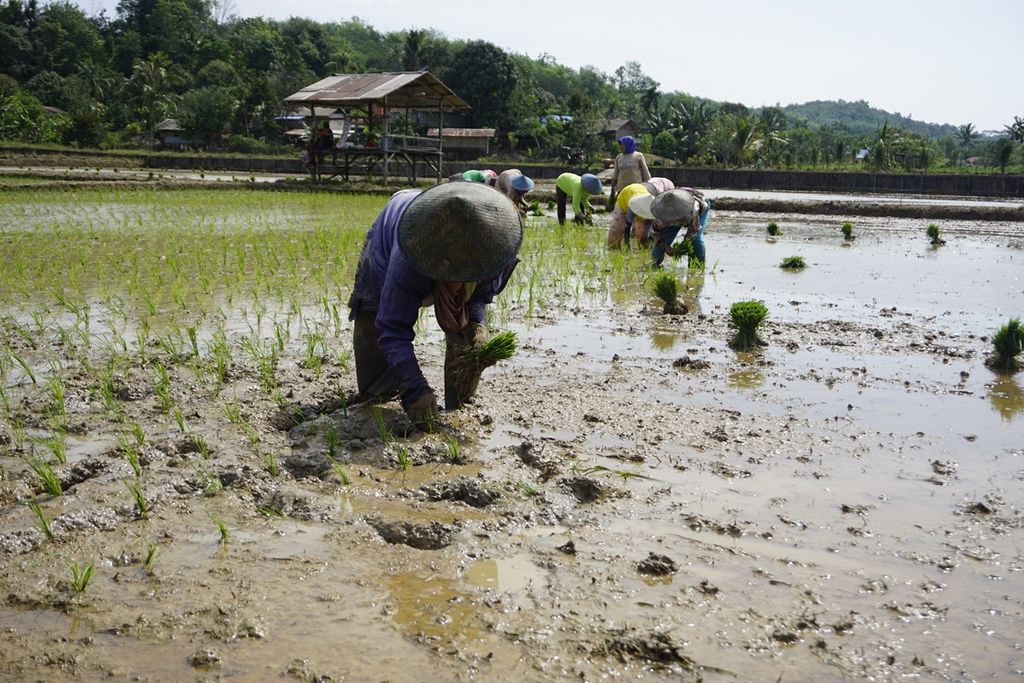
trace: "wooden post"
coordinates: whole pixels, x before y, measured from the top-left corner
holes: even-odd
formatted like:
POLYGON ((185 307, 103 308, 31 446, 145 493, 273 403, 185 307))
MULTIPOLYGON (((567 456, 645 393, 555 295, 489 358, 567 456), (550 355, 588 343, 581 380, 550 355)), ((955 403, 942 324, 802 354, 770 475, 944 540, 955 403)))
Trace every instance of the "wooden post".
POLYGON ((312 123, 309 145, 306 147, 310 150, 311 162, 313 169, 313 180, 319 181, 319 167, 317 159, 317 145, 318 141, 316 137, 317 130, 314 105, 310 105, 310 116, 312 123))
POLYGON ((437 163, 438 172, 437 181, 440 183, 444 175, 443 170, 443 127, 444 119, 443 98, 439 98, 438 102, 439 112, 438 139, 438 165, 437 163))
POLYGON ((387 96, 383 97, 383 115, 384 119, 383 134, 381 141, 381 145, 384 155, 384 181, 387 185, 389 178, 389 165, 390 149, 389 151, 390 142, 388 138, 389 132, 389 121, 387 101, 387 96))

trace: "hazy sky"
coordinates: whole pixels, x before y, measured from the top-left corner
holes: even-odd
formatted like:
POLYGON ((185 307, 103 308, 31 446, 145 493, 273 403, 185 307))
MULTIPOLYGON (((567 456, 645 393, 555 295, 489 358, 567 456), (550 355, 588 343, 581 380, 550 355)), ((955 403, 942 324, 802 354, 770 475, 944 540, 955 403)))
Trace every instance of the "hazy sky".
MULTIPOLYGON (((716 0, 712 2, 662 1, 554 0, 226 0, 234 15, 285 19, 294 15, 322 21, 343 21, 355 16, 383 32, 430 27, 450 38, 488 40, 509 51, 537 57, 546 52, 568 67, 591 65, 609 74, 627 61, 638 61, 646 74, 658 81, 663 92, 676 91, 753 106, 800 103, 820 99, 866 100, 870 105, 922 121, 1000 130, 1024 111, 1024 0, 716 0)), ((78 4, 90 14, 104 8, 113 16, 117 0, 79 0, 78 4)))

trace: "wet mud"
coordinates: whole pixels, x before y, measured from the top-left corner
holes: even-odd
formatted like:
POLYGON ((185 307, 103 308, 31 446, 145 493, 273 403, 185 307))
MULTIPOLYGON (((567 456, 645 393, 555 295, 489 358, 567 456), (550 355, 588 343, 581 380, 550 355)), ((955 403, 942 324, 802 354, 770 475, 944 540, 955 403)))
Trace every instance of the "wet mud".
MULTIPOLYGON (((614 301, 586 299, 550 307, 534 317, 510 316, 521 343, 517 356, 486 371, 473 402, 442 414, 433 434, 416 431, 396 403, 354 404, 355 371, 335 362, 316 377, 293 352, 279 358, 283 406, 260 390, 257 365, 239 355, 216 391, 197 359, 169 359, 171 386, 187 427, 161 407, 149 367, 137 359, 116 378, 123 418, 113 419, 83 380, 67 385, 68 462, 54 467, 64 495, 49 495, 25 458, 36 442, 0 423, 3 672, 12 679, 521 681, 653 680, 657 681, 1014 680, 1024 669, 1024 536, 1024 376, 994 373, 983 365, 993 324, 1020 310, 1023 238, 1014 226, 989 226, 990 233, 950 228, 942 251, 927 246, 921 224, 890 220, 859 222, 856 242, 845 247, 832 218, 783 217, 781 238, 751 237, 761 217, 721 212, 708 236, 709 270, 701 273, 678 270, 688 314, 664 315, 660 303, 640 290, 614 301), (748 297, 764 300, 771 314, 761 331, 767 345, 748 354, 729 350, 728 305, 748 297), (133 421, 144 431, 136 478, 122 436, 133 421), (800 274, 780 270, 778 260, 802 252, 810 265, 800 274), (76 590, 75 573, 91 563, 94 575, 83 591, 76 590), (49 525, 49 539, 26 501, 34 496, 49 525)), ((46 389, 26 381, 10 394, 29 435, 40 434, 47 417, 46 389)), ((418 355, 433 386, 442 386, 442 334, 432 324, 417 337, 418 355)), ((6 329, 4 342, 19 349, 20 340, 6 329)))

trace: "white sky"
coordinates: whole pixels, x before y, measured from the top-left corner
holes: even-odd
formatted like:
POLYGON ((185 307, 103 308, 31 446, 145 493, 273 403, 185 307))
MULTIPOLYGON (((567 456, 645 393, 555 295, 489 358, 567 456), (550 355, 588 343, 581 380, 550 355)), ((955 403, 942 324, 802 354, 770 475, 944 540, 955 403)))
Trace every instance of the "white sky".
MULTIPOLYGON (((748 106, 801 103, 813 100, 865 100, 875 107, 931 123, 970 124, 981 130, 1000 130, 1024 110, 1024 0, 718 0, 712 1, 664 0, 641 2, 598 0, 227 0, 235 15, 283 19, 296 15, 322 21, 343 21, 355 16, 382 32, 432 27, 451 39, 483 39, 510 51, 537 57, 546 52, 573 69, 589 64, 609 74, 627 61, 638 61, 646 74, 658 81, 663 92, 679 91, 716 100, 740 102, 748 106)), ((78 4, 89 14, 104 8, 113 17, 117 0, 79 0, 78 4)))

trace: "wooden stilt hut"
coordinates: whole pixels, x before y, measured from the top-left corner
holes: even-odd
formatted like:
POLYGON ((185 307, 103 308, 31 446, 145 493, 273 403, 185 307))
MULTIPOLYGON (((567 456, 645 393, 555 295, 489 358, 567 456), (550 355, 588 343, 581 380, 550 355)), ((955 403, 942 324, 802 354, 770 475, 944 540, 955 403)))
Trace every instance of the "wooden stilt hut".
POLYGON ((308 110, 315 131, 318 121, 317 108, 334 107, 349 115, 356 111, 364 112, 371 128, 377 115, 382 119, 380 142, 374 145, 343 142, 331 151, 331 164, 321 161, 318 154, 311 155, 314 177, 319 178, 326 172, 331 177, 340 175, 347 179, 353 170, 363 169, 372 173, 374 168, 381 167, 385 182, 395 172, 405 171, 412 182, 417 178, 417 162, 424 163, 437 174, 438 181, 443 177, 443 144, 441 136, 394 135, 390 130, 391 115, 404 110, 407 120, 412 111, 436 111, 438 118, 438 130, 443 129, 445 111, 470 109, 469 105, 431 73, 424 71, 356 74, 336 74, 320 80, 285 98, 285 105, 308 110))

